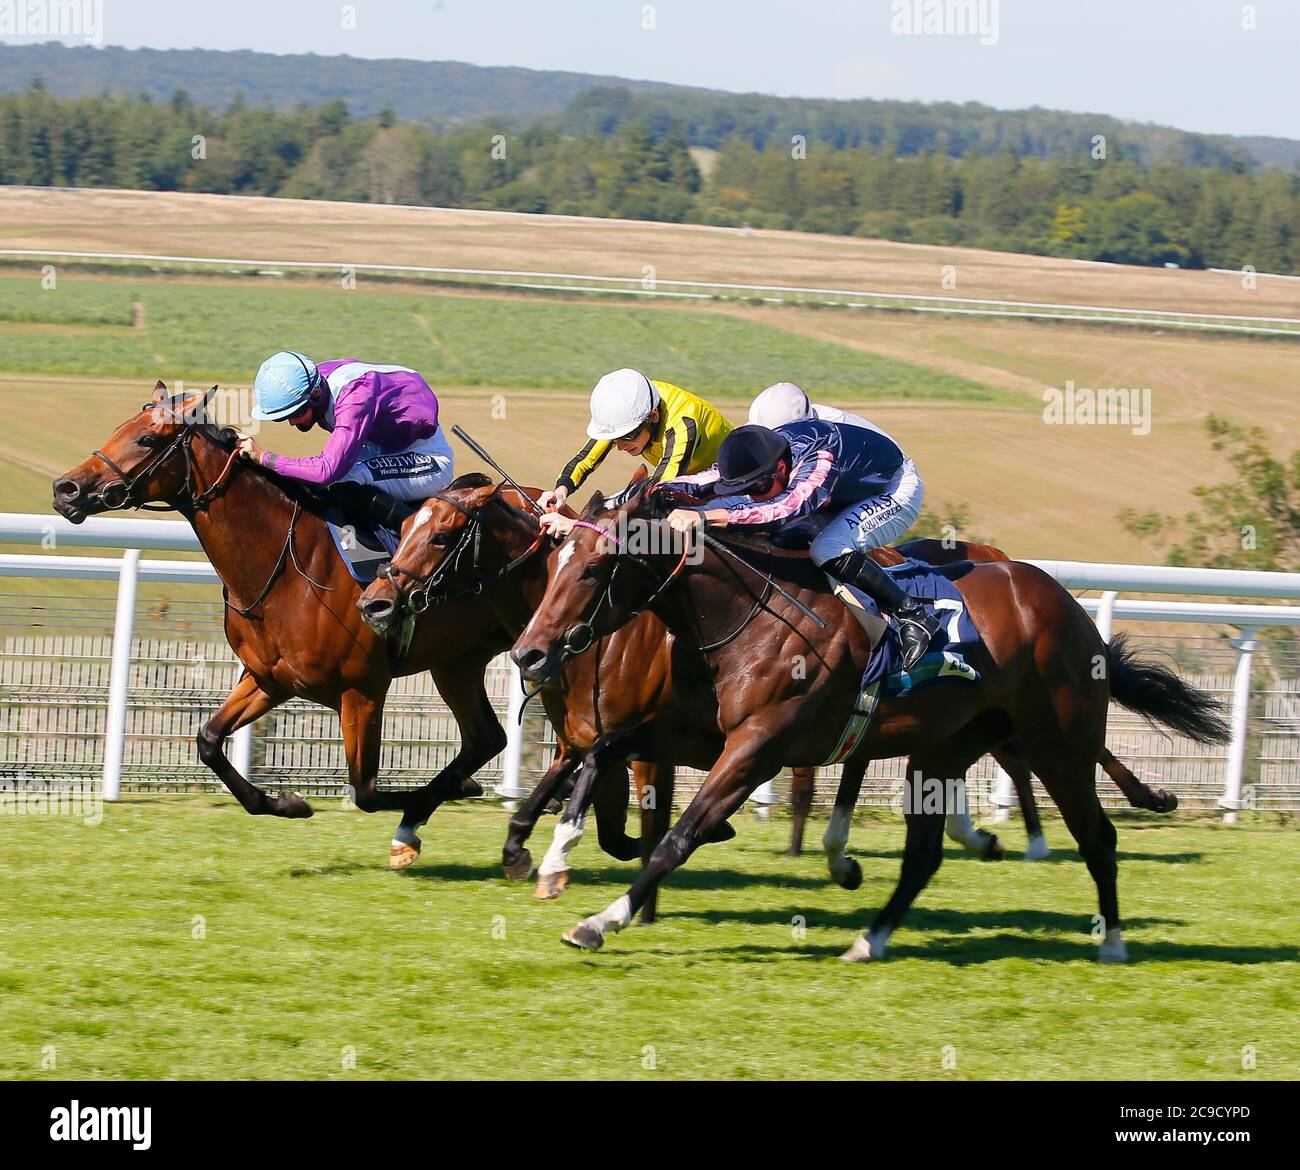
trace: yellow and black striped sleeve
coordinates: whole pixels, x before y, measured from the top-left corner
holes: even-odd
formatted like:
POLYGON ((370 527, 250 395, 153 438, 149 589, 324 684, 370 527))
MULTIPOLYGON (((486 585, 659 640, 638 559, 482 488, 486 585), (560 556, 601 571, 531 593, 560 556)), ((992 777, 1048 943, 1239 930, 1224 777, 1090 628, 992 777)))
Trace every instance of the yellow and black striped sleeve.
POLYGON ((611 440, 589 440, 579 452, 566 464, 556 482, 556 487, 564 487, 571 493, 577 491, 585 480, 601 463, 613 445, 611 440))
POLYGON ((689 472, 698 442, 698 427, 694 418, 684 415, 668 427, 664 440, 663 453, 650 478, 654 481, 670 482, 689 472))

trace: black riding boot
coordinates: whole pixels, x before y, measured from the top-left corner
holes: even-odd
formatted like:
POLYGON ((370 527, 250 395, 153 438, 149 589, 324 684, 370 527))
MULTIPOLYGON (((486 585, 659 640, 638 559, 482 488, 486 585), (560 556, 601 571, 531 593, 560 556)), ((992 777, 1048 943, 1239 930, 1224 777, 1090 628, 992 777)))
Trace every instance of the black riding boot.
POLYGON ((904 671, 910 671, 922 657, 941 627, 937 618, 921 602, 905 593, 895 580, 872 559, 861 552, 849 552, 822 564, 821 568, 837 580, 861 589, 875 601, 882 611, 891 614, 898 624, 902 649, 902 666, 904 671))
POLYGON ((413 510, 410 506, 372 485, 344 481, 330 486, 327 490, 329 499, 343 508, 353 522, 370 520, 396 531, 400 531, 403 521, 413 510))
POLYGON ((367 511, 369 516, 385 527, 400 532, 403 522, 412 512, 410 505, 380 489, 371 487, 373 494, 368 503, 367 511))

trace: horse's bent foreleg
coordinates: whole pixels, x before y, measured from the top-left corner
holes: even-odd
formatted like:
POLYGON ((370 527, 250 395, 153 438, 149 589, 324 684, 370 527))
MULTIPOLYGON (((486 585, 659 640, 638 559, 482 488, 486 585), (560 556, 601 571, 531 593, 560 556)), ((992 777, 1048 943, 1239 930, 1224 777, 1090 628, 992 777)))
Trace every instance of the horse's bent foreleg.
MULTIPOLYGON (((609 762, 602 770, 595 785, 592 798, 600 847, 606 853, 620 861, 629 861, 639 857, 641 843, 626 833, 629 799, 628 768, 622 760, 609 762)), ((644 765, 634 764, 634 770, 644 765)))
POLYGON ((647 864, 628 891, 600 913, 582 921, 563 936, 564 941, 582 949, 595 950, 602 946, 607 930, 622 930, 642 906, 648 894, 669 873, 684 863, 688 857, 737 811, 758 785, 772 777, 780 766, 763 758, 762 746, 769 736, 755 728, 753 733, 733 736, 689 806, 653 852, 647 864))
POLYGON ((474 773, 506 747, 507 738, 488 699, 483 679, 486 664, 477 660, 452 664, 441 663, 430 669, 436 688, 455 718, 461 739, 460 749, 448 764, 423 787, 402 795, 398 804, 384 804, 377 806, 402 808, 403 816, 390 847, 390 867, 403 869, 417 859, 421 845, 418 831, 442 802, 481 795, 483 790, 473 778, 474 773))
POLYGON ((298 818, 312 816, 310 804, 295 793, 285 793, 273 796, 254 785, 235 769, 226 756, 224 746, 226 739, 237 730, 254 722, 276 707, 283 699, 264 691, 251 673, 245 671, 223 704, 197 734, 198 756, 213 771, 250 814, 298 818))
POLYGON ((506 841, 503 847, 502 863, 506 878, 525 880, 531 873, 532 859, 526 843, 543 811, 561 790, 581 762, 581 757, 572 752, 559 751, 547 772, 534 789, 511 817, 506 841))
MULTIPOLYGON (((559 896, 568 885, 570 867, 567 859, 569 853, 581 840, 585 827, 585 821, 599 777, 613 762, 622 765, 621 745, 626 738, 626 733, 615 732, 602 736, 587 754, 577 775, 569 801, 555 828, 552 841, 538 868, 535 897, 542 900, 549 900, 559 896)), ((624 789, 626 793, 626 773, 624 769, 624 789)))

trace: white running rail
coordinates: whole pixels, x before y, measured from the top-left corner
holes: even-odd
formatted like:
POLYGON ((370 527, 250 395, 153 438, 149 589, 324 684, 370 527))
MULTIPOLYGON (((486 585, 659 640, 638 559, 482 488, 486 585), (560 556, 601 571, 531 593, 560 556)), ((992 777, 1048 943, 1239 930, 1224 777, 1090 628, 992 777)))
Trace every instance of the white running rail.
MULTIPOLYGON (((199 541, 188 524, 175 521, 110 517, 92 518, 78 526, 51 515, 0 513, 0 544, 35 545, 51 550, 74 547, 124 550, 122 556, 64 556, 53 551, 37 553, 0 553, 0 576, 118 581, 103 767, 103 791, 106 801, 119 798, 124 747, 130 664, 137 587, 140 582, 217 584, 218 576, 207 561, 142 559, 141 550, 199 552, 199 541)), ((1252 663, 1260 627, 1300 627, 1300 605, 1270 605, 1198 601, 1120 600, 1120 592, 1267 598, 1300 602, 1300 574, 1062 561, 1031 561, 1070 589, 1101 589, 1101 597, 1080 599, 1083 607, 1094 616, 1103 638, 1109 640, 1114 620, 1215 624, 1236 627, 1238 634, 1232 643, 1238 652, 1231 711, 1231 735, 1221 804, 1226 822, 1234 823, 1242 806, 1242 785, 1245 766, 1252 663)), ((517 718, 507 719, 508 744, 498 793, 509 801, 526 794, 520 775, 522 731, 517 718)), ((252 743, 250 727, 235 735, 233 764, 247 775, 252 743)), ((517 713, 520 679, 512 666, 510 714, 517 713)))
POLYGON ((1116 324, 1153 328, 1170 328, 1300 337, 1300 318, 1241 315, 1127 307, 1015 301, 817 287, 621 277, 545 271, 480 269, 342 261, 337 262, 9 248, 0 250, 0 261, 58 261, 91 265, 142 266, 163 270, 208 269, 227 274, 275 276, 291 271, 367 273, 471 285, 484 285, 531 290, 688 299, 756 299, 769 303, 820 304, 854 308, 1116 324))

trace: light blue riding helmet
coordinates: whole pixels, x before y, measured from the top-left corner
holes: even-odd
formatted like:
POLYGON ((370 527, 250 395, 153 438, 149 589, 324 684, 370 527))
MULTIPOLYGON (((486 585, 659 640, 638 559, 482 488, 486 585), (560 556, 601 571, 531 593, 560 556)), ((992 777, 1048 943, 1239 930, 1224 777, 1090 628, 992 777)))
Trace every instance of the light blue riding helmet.
POLYGON ((266 359, 258 370, 254 384, 256 402, 251 412, 253 418, 269 421, 280 421, 297 413, 306 405, 311 389, 318 384, 319 376, 316 365, 309 357, 294 351, 281 351, 266 359))

